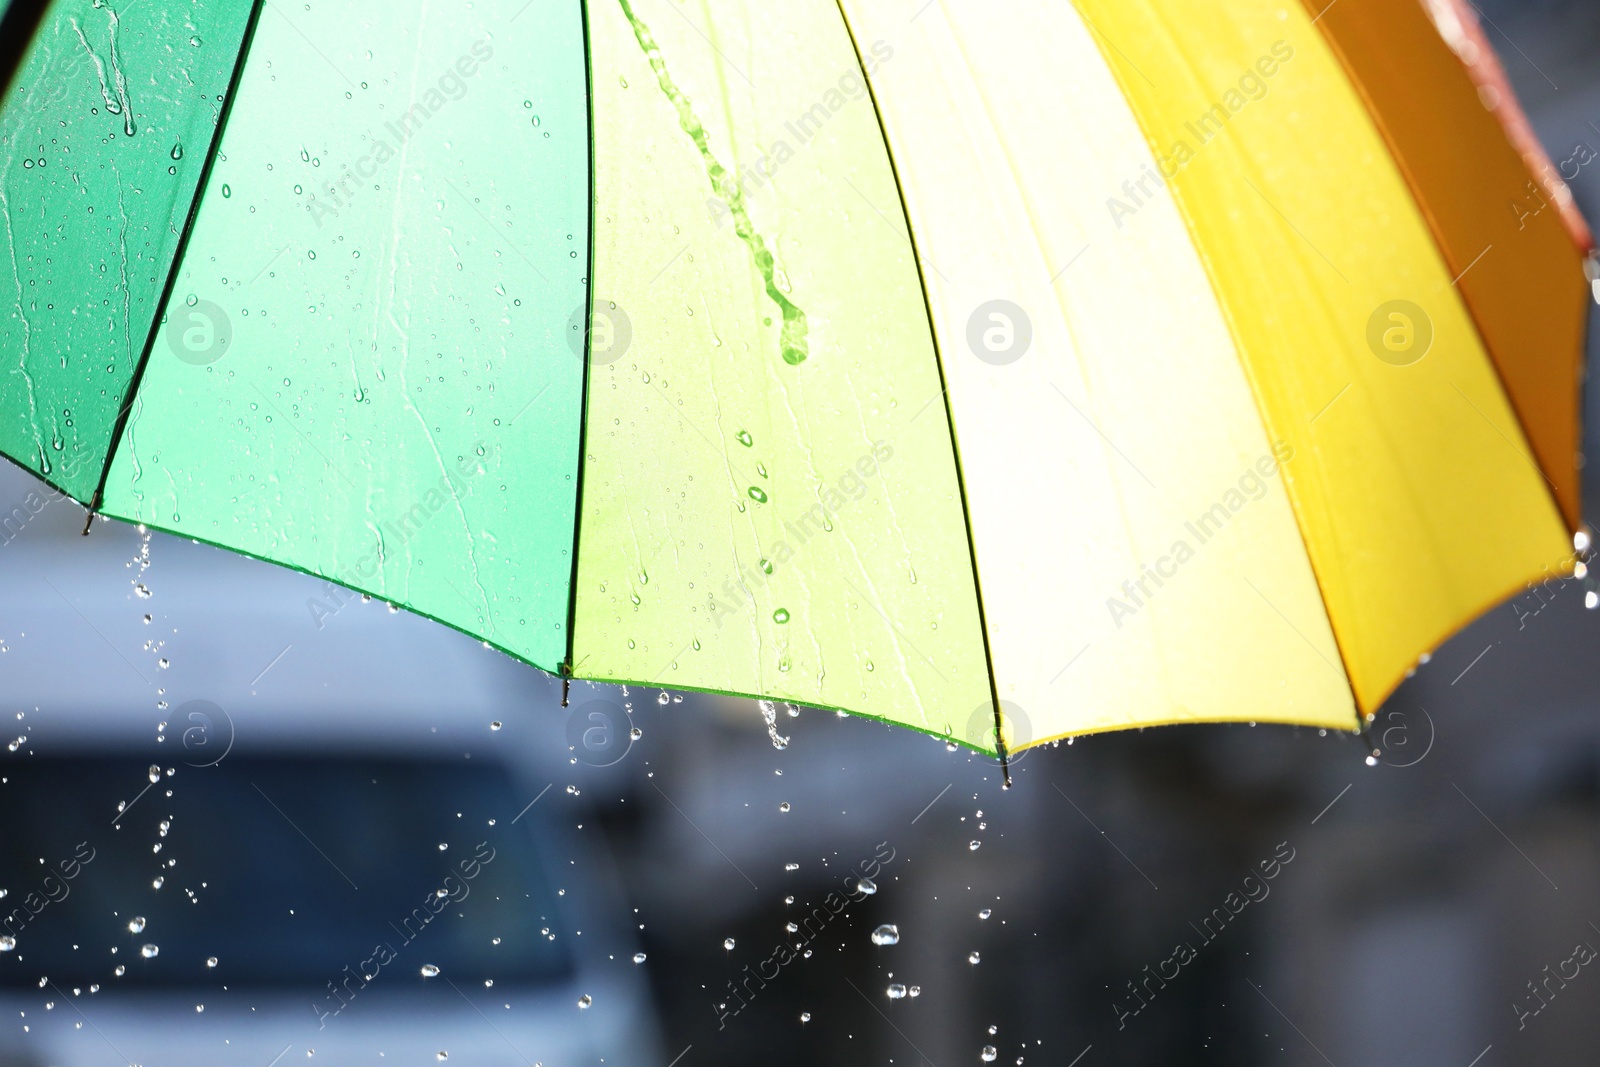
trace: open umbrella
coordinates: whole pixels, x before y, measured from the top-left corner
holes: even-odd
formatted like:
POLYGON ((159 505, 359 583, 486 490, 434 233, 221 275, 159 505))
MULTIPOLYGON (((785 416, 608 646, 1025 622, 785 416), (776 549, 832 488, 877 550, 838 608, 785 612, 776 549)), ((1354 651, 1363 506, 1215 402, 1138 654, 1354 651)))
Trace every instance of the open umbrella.
MULTIPOLYGON (((321 624, 359 590, 431 617, 563 676, 750 695, 877 716, 993 753, 1093 731, 1185 721, 1270 721, 1355 730, 1430 648, 1530 580, 1573 570, 1587 234, 1564 224, 1563 192, 1505 133, 1512 100, 1481 88, 1418 1, 1094 0, 1003 9, 973 0, 802 0, 777 6, 724 0, 400 0, 384 5, 54 0, 20 63, 1 114, 0 450, 96 512, 205 541, 328 578, 306 609, 321 624)), ((1468 46, 1483 47, 1459 5, 1436 0, 1468 46)))

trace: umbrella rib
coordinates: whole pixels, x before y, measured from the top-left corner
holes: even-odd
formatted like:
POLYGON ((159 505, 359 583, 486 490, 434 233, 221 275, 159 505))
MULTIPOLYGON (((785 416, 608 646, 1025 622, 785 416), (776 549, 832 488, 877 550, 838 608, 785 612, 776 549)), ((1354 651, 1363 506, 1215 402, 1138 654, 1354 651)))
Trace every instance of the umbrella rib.
MULTIPOLYGON (((901 213, 906 222, 906 239, 910 247, 926 315, 935 368, 938 373, 942 397, 946 396, 950 385, 945 375, 943 358, 925 271, 916 240, 896 159, 884 125, 883 112, 871 77, 866 74, 859 43, 842 0, 835 0, 841 22, 856 57, 880 133, 886 158, 900 203, 901 213)), ((947 400, 944 407, 972 575, 974 595, 994 717, 994 734, 997 753, 1000 758, 1004 788, 1010 788, 1009 756, 1004 738, 999 693, 972 528, 970 502, 960 458, 953 413, 947 400)))
POLYGON ((29 48, 42 21, 50 0, 13 0, 0 23, 0 75, 0 97, 6 93, 27 57, 29 48))
POLYGON ((578 9, 583 38, 588 156, 588 218, 585 311, 580 393, 578 409, 577 447, 574 493, 573 531, 566 625, 566 654, 560 668, 561 677, 569 681, 575 672, 578 583, 586 467, 587 431, 591 368, 596 256, 595 218, 597 197, 593 71, 588 0, 579 0, 578 9))

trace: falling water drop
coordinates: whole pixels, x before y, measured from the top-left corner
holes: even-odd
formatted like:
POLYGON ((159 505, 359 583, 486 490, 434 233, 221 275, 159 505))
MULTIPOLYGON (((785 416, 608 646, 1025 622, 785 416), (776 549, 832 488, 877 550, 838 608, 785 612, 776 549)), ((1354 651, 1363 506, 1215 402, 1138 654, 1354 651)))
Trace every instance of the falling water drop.
POLYGON ((896 945, 900 939, 897 927, 893 924, 882 924, 872 931, 871 938, 873 944, 881 946, 896 945))

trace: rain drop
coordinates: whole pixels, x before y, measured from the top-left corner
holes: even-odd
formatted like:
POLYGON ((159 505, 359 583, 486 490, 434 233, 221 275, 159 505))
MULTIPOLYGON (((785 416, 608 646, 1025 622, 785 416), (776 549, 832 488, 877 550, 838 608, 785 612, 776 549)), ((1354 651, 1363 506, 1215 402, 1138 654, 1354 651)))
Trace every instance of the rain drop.
POLYGON ((589 1008, 593 1002, 592 997, 587 994, 583 994, 577 1001, 577 1005, 580 1010, 589 1008))
POLYGON ((756 486, 751 486, 748 490, 748 495, 757 502, 765 504, 768 500, 768 496, 762 489, 756 486))
POLYGON ((644 952, 636 952, 633 957, 633 962, 636 964, 642 964, 646 961, 647 957, 644 952))
POLYGON ((988 908, 983 908, 978 914, 979 920, 986 920, 992 916, 992 910, 988 908))
POLYGON ((146 919, 143 917, 136 917, 128 923, 128 928, 130 932, 136 935, 143 932, 146 926, 146 919))
POLYGON ((998 1053, 995 1047, 990 1045, 985 1045, 981 1052, 981 1060, 984 1062, 992 1062, 997 1059, 998 1053))
POLYGON ((159 947, 152 943, 147 943, 141 947, 140 952, 142 957, 148 959, 156 957, 159 953, 159 947))
POLYGON ((731 937, 724 939, 723 945, 726 950, 730 951, 734 949, 735 945, 735 939, 731 937))
POLYGON ((748 431, 742 430, 737 433, 737 440, 746 447, 753 447, 753 437, 748 431))
POLYGON ((877 886, 871 878, 863 877, 857 882, 857 889, 864 895, 874 895, 877 891, 877 886))
POLYGON ((497 720, 491 722, 490 727, 492 731, 500 731, 503 727, 503 722, 497 720))
POLYGON ((0 952, 11 952, 15 950, 16 946, 16 939, 10 935, 0 936, 0 952))
POLYGON ((812 1016, 810 1012, 802 1012, 800 1015, 800 1020, 803 1024, 811 1021, 812 1016))
POLYGON ((968 959, 969 964, 976 965, 980 963, 980 952, 974 951, 969 954, 968 959))
POLYGON ((778 624, 782 625, 788 622, 790 618, 790 614, 787 609, 779 608, 773 612, 774 621, 778 624))
POLYGON ((969 851, 977 851, 981 846, 981 841, 977 840, 973 840, 969 842, 969 851))
POLYGON ((779 811, 783 813, 788 813, 791 809, 791 803, 786 801, 779 804, 779 811))
POLYGON ((213 956, 208 958, 206 962, 207 969, 214 969, 218 964, 218 958, 213 956))
POLYGON ((897 944, 900 938, 897 927, 892 924, 882 924, 872 931, 871 940, 874 945, 884 946, 897 944))
POLYGON ((894 983, 889 985, 886 991, 889 998, 896 1000, 904 998, 907 994, 907 989, 905 985, 900 983, 894 983))
POLYGON ((421 968, 421 973, 423 977, 428 978, 434 977, 440 974, 440 969, 437 965, 431 964, 424 964, 421 968))

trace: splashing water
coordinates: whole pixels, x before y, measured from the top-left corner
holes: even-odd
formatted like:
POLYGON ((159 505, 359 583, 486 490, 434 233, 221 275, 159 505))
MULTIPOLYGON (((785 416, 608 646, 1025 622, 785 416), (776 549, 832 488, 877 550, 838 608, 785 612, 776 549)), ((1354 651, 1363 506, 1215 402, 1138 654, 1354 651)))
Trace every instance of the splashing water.
POLYGON ((767 731, 774 748, 780 750, 786 749, 791 739, 778 734, 777 723, 777 711, 775 703, 769 700, 759 700, 758 705, 766 725, 767 731))
POLYGON ((735 232, 748 249, 755 266, 762 276, 767 294, 779 308, 782 318, 779 343, 781 356, 786 363, 795 366, 805 361, 809 353, 807 316, 801 309, 791 302, 778 285, 776 260, 761 236, 755 229, 746 209, 743 193, 736 180, 712 153, 707 132, 693 112, 692 105, 673 80, 650 30, 636 15, 629 0, 618 0, 657 79, 658 84, 677 112, 680 127, 692 140, 701 156, 713 190, 727 206, 735 225, 735 232))

